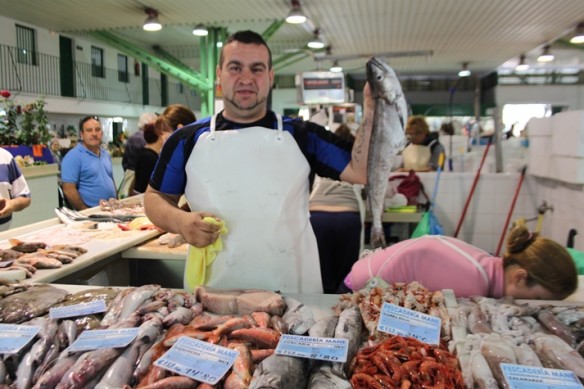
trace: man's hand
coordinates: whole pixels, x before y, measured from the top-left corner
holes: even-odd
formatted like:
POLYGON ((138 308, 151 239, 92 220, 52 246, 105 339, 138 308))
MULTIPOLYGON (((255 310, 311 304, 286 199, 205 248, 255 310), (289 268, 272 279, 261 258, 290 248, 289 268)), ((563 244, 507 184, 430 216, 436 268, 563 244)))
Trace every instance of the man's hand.
POLYGON ((216 218, 216 216, 208 212, 182 212, 179 224, 180 233, 188 243, 196 247, 203 248, 215 242, 219 236, 220 226, 211 224, 203 221, 204 217, 212 217, 216 218))
POLYGON ((0 198, 0 218, 6 218, 10 216, 13 212, 13 210, 11 204, 11 200, 2 198, 1 200, 0 198))

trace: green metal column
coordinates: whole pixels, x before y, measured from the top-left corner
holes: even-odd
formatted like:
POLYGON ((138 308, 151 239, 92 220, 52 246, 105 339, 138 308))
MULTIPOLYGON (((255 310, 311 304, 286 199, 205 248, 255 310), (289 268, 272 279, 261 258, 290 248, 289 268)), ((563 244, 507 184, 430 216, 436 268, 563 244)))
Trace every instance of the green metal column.
POLYGON ((209 32, 206 37, 202 37, 200 43, 200 69, 202 76, 208 81, 208 88, 201 93, 201 114, 203 118, 214 114, 215 87, 216 77, 216 69, 219 57, 220 49, 217 45, 225 39, 226 29, 217 27, 208 28, 209 32))

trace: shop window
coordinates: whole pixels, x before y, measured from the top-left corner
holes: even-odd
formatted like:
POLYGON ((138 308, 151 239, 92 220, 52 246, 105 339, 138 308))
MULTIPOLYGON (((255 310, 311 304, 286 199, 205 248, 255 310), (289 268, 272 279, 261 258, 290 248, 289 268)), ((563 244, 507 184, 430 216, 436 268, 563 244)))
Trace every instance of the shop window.
POLYGON ((16 27, 17 51, 18 49, 17 59, 19 63, 33 65, 37 65, 37 55, 35 37, 35 30, 27 27, 22 26, 17 24, 16 27))
POLYGON ((118 54, 118 81, 121 82, 125 82, 125 83, 129 82, 128 63, 128 57, 124 55, 120 54, 118 54))
POLYGON ((104 78, 104 65, 103 60, 104 56, 103 53, 103 49, 92 46, 91 49, 91 62, 92 76, 95 77, 104 78))

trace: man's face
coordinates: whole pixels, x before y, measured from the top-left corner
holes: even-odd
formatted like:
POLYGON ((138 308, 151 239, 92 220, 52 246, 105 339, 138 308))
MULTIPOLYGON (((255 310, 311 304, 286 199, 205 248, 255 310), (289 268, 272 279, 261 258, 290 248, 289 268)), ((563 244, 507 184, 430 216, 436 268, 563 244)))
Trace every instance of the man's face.
POLYGON ((100 122, 94 119, 90 119, 83 123, 81 135, 82 143, 89 149, 93 149, 98 148, 101 144, 103 136, 103 133, 100 122))
POLYGON ((241 122, 252 122, 260 119, 265 115, 267 108, 267 100, 273 81, 274 76, 273 69, 269 69, 269 54, 266 46, 255 44, 246 44, 235 41, 223 47, 223 63, 221 67, 217 66, 217 78, 221 85, 225 107, 224 116, 228 119, 241 122))

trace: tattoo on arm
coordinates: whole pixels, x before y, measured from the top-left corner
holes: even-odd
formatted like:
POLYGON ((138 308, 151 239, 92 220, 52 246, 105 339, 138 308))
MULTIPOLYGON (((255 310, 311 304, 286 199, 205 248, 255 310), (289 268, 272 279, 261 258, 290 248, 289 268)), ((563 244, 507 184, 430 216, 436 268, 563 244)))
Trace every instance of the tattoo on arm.
POLYGON ((365 132, 363 128, 367 125, 367 119, 365 119, 359 127, 359 128, 356 134, 356 138, 352 152, 352 160, 355 162, 359 162, 361 154, 363 153, 364 140, 365 136, 365 132))

